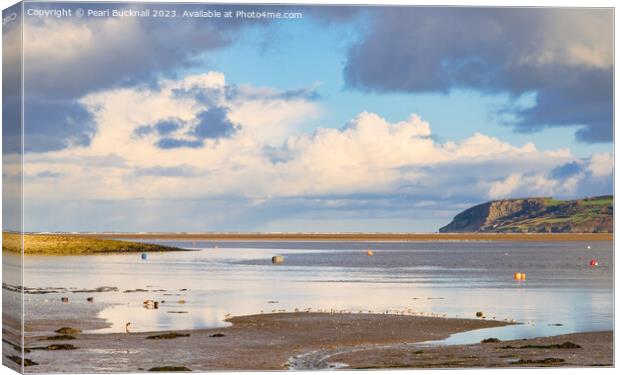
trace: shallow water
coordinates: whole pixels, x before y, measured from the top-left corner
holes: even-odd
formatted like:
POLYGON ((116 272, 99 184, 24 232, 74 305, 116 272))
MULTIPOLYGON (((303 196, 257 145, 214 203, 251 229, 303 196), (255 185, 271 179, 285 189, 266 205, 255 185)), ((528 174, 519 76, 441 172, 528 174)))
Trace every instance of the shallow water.
POLYGON ((119 288, 119 292, 30 294, 25 296, 27 315, 77 311, 87 306, 86 297, 94 296, 96 303, 115 304, 100 311, 99 316, 111 322, 112 326, 95 332, 125 332, 125 323, 130 322, 132 331, 146 331, 224 327, 224 317, 282 310, 343 311, 436 314, 440 316, 474 318, 477 311, 482 311, 488 319, 513 319, 524 324, 454 335, 444 343, 467 343, 491 336, 506 339, 587 331, 613 329, 613 244, 609 242, 536 243, 532 242, 462 242, 374 243, 320 242, 285 242, 149 241, 190 248, 197 251, 149 254, 144 261, 139 254, 59 257, 26 256, 25 286, 29 287, 88 288, 110 286, 119 288), (148 299, 163 301, 157 309, 145 309, 142 302, 148 299), (516 271, 527 273, 527 280, 522 283, 512 279, 516 271), (284 255, 285 264, 271 265, 272 255, 284 255), (60 303, 60 296, 70 296, 70 304, 60 303), (599 267, 589 267, 588 262, 594 258, 599 262, 599 267), (145 288, 147 292, 123 292, 145 288), (365 255, 370 247, 375 256, 365 255))

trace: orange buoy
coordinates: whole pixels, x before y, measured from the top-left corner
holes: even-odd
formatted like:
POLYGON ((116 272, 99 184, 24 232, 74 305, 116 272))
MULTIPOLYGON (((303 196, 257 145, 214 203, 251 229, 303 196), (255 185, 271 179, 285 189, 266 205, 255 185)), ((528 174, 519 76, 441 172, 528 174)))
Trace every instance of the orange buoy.
POLYGON ((521 272, 516 272, 514 275, 514 279, 517 280, 522 280, 524 275, 525 274, 519 273, 521 272))
POLYGON ((372 250, 368 249, 366 253, 367 256, 373 256, 374 254, 372 250))
POLYGON ((522 280, 526 280, 526 273, 521 273, 521 278, 522 280))
POLYGON ((590 266, 595 267, 593 266, 598 266, 598 262, 594 259, 593 258, 590 262, 590 266))

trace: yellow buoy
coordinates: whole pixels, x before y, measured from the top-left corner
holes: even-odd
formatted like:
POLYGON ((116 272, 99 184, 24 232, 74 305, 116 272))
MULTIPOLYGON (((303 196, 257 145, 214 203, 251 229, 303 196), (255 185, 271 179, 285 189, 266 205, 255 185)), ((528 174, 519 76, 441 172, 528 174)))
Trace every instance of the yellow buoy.
POLYGON ((366 253, 368 257, 369 256, 373 256, 375 254, 371 251, 373 250, 368 249, 366 253))
POLYGON ((519 272, 516 272, 514 275, 514 279, 517 280, 522 280, 523 278, 523 274, 519 272))

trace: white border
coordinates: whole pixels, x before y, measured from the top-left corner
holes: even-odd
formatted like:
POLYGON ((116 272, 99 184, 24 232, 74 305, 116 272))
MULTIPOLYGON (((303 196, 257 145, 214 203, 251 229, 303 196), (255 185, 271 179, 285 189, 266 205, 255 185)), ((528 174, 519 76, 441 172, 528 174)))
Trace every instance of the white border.
MULTIPOLYGON (((517 1, 511 0, 498 1, 488 0, 454 0, 434 1, 424 0, 418 1, 396 0, 385 1, 349 0, 275 1, 244 0, 236 3, 257 4, 342 5, 405 5, 460 6, 511 7, 601 7, 614 8, 615 13, 615 2, 611 0, 592 0, 588 1, 580 0, 540 0, 536 1, 528 0, 517 1)), ((378 370, 367 373, 373 375, 392 375, 396 372, 404 374, 437 374, 440 370, 442 374, 476 374, 480 372, 491 374, 499 373, 504 374, 568 374, 615 373, 615 369, 587 368, 578 369, 556 368, 546 368, 544 369, 492 369, 424 370, 378 370)), ((616 70, 614 65, 614 161, 619 147, 615 137, 615 111, 618 107, 615 100, 618 90, 616 70)), ((66 0, 64 1, 48 1, 52 2, 95 3, 100 2, 123 3, 157 3, 158 1, 135 0, 131 1, 84 1, 66 0)), ((214 0, 202 2, 198 1, 189 1, 171 0, 159 3, 216 3, 226 4, 235 3, 231 1, 214 0)), ((614 62, 617 61, 617 51, 618 31, 614 26, 614 62)), ((0 0, 3 9, 8 7, 18 2, 11 0, 0 0)), ((0 375, 15 373, 6 367, 0 367, 0 375)), ((618 176, 615 172, 615 162, 614 164, 614 197, 618 183, 618 176)), ((614 340, 614 364, 618 364, 619 357, 614 340)), ((247 374, 278 374, 281 372, 243 372, 247 374)), ((619 226, 618 221, 614 220, 614 232, 618 233, 619 226)), ((614 268, 614 298, 616 288, 618 284, 614 268)), ((618 329, 618 320, 615 319, 614 337, 618 329)), ((618 301, 614 299, 614 315, 617 310, 618 301)), ((309 371, 305 374, 318 374, 318 371, 309 371)), ((0 154, 1 152, 1 131, 0 133, 0 154)), ((617 247, 614 238, 614 252, 617 247)), ((31 3, 44 1, 26 1, 31 3)), ((0 185, 3 179, 0 174, 0 185)), ((0 216, 0 227, 3 221, 0 216)), ((1 65, 0 67, 0 83, 1 81, 1 65)), ((361 371, 353 371, 353 373, 361 373, 361 371)))

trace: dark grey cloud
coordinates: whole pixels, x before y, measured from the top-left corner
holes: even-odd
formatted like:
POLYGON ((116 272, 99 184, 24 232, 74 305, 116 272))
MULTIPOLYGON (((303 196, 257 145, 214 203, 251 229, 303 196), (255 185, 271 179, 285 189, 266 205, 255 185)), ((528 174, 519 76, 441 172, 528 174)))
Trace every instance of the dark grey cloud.
POLYGON ((223 137, 227 137, 234 133, 236 129, 235 125, 227 118, 227 109, 220 107, 214 107, 201 112, 197 115, 198 123, 194 130, 194 135, 201 139, 215 139, 223 137))
MULTIPOLYGON (((26 88, 40 94, 52 94, 57 98, 65 97, 76 98, 91 92, 121 85, 132 85, 152 82, 158 75, 169 73, 173 69, 191 66, 199 62, 194 59, 202 53, 224 47, 232 43, 237 32, 247 24, 233 20, 186 18, 180 23, 178 19, 145 17, 89 18, 69 18, 44 20, 27 16, 25 26, 25 38, 37 36, 37 43, 24 43, 24 54, 27 77, 26 88), (64 39, 62 35, 69 36, 73 33, 75 37, 64 39), (66 41, 65 45, 57 45, 59 41, 66 41), (34 33, 41 30, 48 33, 34 33), (42 38, 49 37, 49 42, 42 38)), ((181 5, 149 4, 149 9, 184 9, 190 7, 181 5)), ((123 9, 130 7, 125 4, 105 4, 104 8, 123 9)), ((101 8, 101 4, 79 4, 66 7, 101 8)), ((132 4, 130 9, 140 9, 148 6, 143 4, 132 4)), ((36 4, 37 8, 50 7, 54 4, 36 4)))
POLYGON ((203 146, 204 142, 199 139, 192 139, 170 138, 162 138, 156 142, 156 146, 162 149, 188 148, 199 148, 203 146))
MULTIPOLYGON (((86 144, 94 133, 77 130, 78 134, 70 134, 65 131, 57 132, 60 117, 72 118, 76 116, 78 99, 90 93, 116 87, 143 85, 156 87, 158 76, 173 77, 180 68, 189 68, 201 62, 200 58, 203 54, 231 45, 243 28, 271 24, 270 20, 184 18, 181 23, 178 18, 120 17, 46 19, 26 16, 24 52, 25 79, 24 84, 27 96, 33 100, 44 102, 53 99, 57 104, 58 117, 47 129, 44 123, 38 123, 31 128, 43 131, 41 133, 25 134, 30 145, 29 152, 44 152, 78 144, 86 144), (63 107, 69 111, 63 113, 63 107)), ((318 22, 341 22, 352 18, 358 11, 353 7, 323 7, 210 4, 208 9, 231 10, 302 11, 318 22)), ((63 8, 106 9, 154 9, 184 11, 195 11, 205 9, 201 4, 93 4, 63 4, 63 8)), ((160 140, 163 147, 182 145, 195 148, 199 142, 171 139, 160 140)), ((56 7, 53 3, 29 3, 29 7, 41 9, 56 7)), ((214 128, 201 126, 197 133, 210 137, 214 128)), ((283 96, 303 95, 316 97, 316 93, 282 93, 283 96)), ((204 101, 210 100, 213 92, 196 93, 205 96, 204 101)), ((18 73, 10 77, 20 77, 18 73)), ((67 130, 75 126, 67 125, 67 130)), ((15 28, 14 34, 21 29, 15 28)))
POLYGON ((557 167, 551 170, 549 174, 550 177, 556 179, 563 179, 577 174, 582 171, 582 165, 577 162, 572 162, 557 167))
POLYGON ((181 128, 184 122, 182 120, 174 118, 169 118, 171 119, 161 120, 152 125, 144 125, 140 126, 134 130, 134 136, 140 137, 152 134, 156 134, 164 136, 169 134, 181 128))
POLYGON ((579 140, 587 142, 612 141, 612 99, 613 67, 610 63, 613 45, 613 13, 612 9, 526 8, 468 8, 396 7, 386 9, 376 8, 369 12, 372 16, 372 24, 359 43, 350 48, 344 71, 346 85, 350 88, 377 92, 446 93, 453 89, 472 89, 485 93, 508 93, 515 99, 526 93, 535 92, 537 100, 533 108, 512 108, 515 119, 511 124, 517 131, 526 132, 552 126, 583 125, 576 135, 579 140))
POLYGON ((39 100, 27 97, 24 106, 24 148, 26 152, 43 152, 60 150, 70 146, 88 146, 96 130, 96 126, 92 114, 77 102, 66 100, 57 101, 39 100))
POLYGON ((162 149, 187 148, 199 148, 204 146, 204 140, 215 140, 229 137, 237 131, 238 127, 228 119, 228 109, 223 107, 214 106, 206 110, 199 112, 196 117, 196 123, 189 122, 176 118, 171 118, 159 121, 151 125, 142 125, 135 129, 133 135, 135 137, 155 136, 156 140, 155 145, 162 149), (183 129, 183 135, 173 136, 173 133, 183 129))
MULTIPOLYGON (((158 76, 170 76, 180 68, 192 66, 198 62, 197 57, 206 52, 227 46, 233 41, 237 33, 249 23, 232 20, 187 18, 183 20, 150 17, 84 18, 43 19, 34 17, 26 17, 25 22, 24 64, 25 74, 24 88, 29 101, 36 104, 26 109, 34 121, 27 125, 26 141, 29 152, 43 152, 62 149, 71 145, 87 145, 95 130, 78 102, 82 96, 101 90, 132 85, 155 85, 158 76), (43 121, 51 114, 51 121, 43 121)), ((66 8, 126 8, 128 4, 66 4, 66 8)), ((199 6, 181 5, 149 4, 148 8, 179 9, 202 8, 199 6)), ((198 143, 171 140, 161 140, 163 147, 185 143, 191 148, 198 143)), ((48 8, 56 5, 47 3, 30 3, 29 7, 48 8)), ((131 4, 132 10, 147 6, 143 4, 131 4)), ((20 28, 15 28, 14 35, 20 28)))

